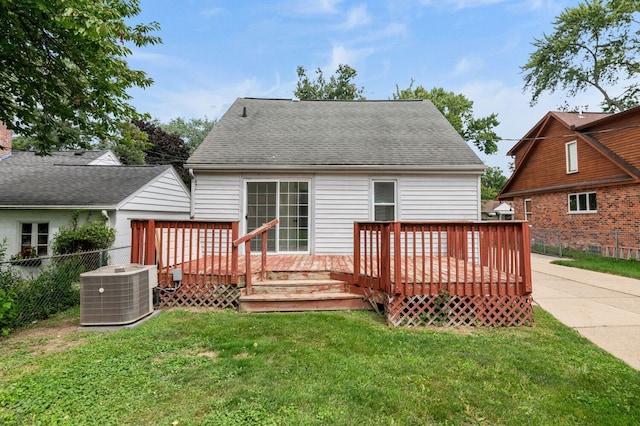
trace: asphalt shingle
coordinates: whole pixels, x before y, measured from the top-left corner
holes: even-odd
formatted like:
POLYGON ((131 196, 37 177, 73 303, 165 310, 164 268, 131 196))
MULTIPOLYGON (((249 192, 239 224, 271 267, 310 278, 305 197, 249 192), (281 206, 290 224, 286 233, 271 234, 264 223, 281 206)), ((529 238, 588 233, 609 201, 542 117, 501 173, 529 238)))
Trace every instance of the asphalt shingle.
POLYGON ((187 162, 187 166, 202 169, 236 165, 250 167, 271 166, 408 166, 484 166, 479 158, 431 102, 424 100, 402 101, 306 101, 274 99, 238 98, 187 162))

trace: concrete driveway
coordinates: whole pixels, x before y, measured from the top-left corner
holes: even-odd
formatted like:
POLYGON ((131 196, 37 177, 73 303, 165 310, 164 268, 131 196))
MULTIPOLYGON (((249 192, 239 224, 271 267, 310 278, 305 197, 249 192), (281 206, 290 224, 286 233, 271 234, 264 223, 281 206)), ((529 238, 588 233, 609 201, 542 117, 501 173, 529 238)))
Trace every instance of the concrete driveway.
POLYGON ((640 370, 640 280, 633 279, 557 265, 549 263, 557 258, 532 253, 533 301, 566 325, 575 329, 598 346, 624 361, 634 368, 640 370))

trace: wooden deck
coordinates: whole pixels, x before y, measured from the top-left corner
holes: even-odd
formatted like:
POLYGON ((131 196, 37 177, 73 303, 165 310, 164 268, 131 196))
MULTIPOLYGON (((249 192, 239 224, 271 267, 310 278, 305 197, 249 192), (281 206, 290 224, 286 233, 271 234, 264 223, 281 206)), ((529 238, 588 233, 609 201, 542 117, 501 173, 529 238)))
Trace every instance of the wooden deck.
MULTIPOLYGON (((467 283, 481 283, 485 282, 506 283, 513 283, 517 282, 515 275, 507 272, 494 270, 476 264, 451 257, 416 257, 403 258, 401 273, 402 282, 414 284, 441 282, 446 283, 462 282, 467 283)), ((354 264, 352 255, 303 255, 269 254, 266 261, 266 272, 329 272, 349 274, 354 274, 354 264)), ((231 260, 224 256, 207 256, 207 257, 184 263, 173 268, 164 268, 168 274, 174 269, 182 268, 184 274, 203 276, 229 275, 231 271, 231 260)), ((365 274, 366 262, 370 265, 378 265, 377 259, 361 257, 361 274, 365 274)), ((255 274, 261 269, 261 257, 253 255, 251 269, 255 274)), ((246 256, 239 256, 238 262, 240 271, 245 271, 246 256)), ((372 276, 379 277, 379 271, 374 268, 372 276)), ((395 276, 393 269, 395 262, 391 262, 392 273, 391 277, 395 276)))

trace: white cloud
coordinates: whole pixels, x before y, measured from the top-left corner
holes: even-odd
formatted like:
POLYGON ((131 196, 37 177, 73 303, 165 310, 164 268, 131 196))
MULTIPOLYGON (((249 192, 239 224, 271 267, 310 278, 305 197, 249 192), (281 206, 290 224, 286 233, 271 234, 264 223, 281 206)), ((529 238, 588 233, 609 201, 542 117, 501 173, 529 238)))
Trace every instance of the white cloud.
POLYGON ((201 13, 202 15, 203 16, 207 18, 218 15, 219 14, 223 11, 223 8, 217 7, 214 7, 203 10, 201 13))
POLYGON ((344 0, 311 0, 313 1, 305 0, 296 0, 293 9, 295 12, 303 14, 334 14, 339 12, 338 6, 344 0))
POLYGON ((339 64, 347 64, 357 69, 356 65, 359 60, 367 57, 373 54, 375 50, 373 48, 353 49, 349 49, 342 45, 334 45, 331 54, 331 60, 328 66, 331 74, 337 69, 339 64))
POLYGON ((423 0, 422 4, 426 6, 435 6, 441 9, 452 9, 455 11, 463 9, 473 8, 500 3, 506 2, 506 0, 423 0))
POLYGON ((367 11, 367 6, 363 4, 353 8, 349 10, 346 21, 343 23, 342 27, 347 30, 363 26, 369 23, 372 20, 367 11))
POLYGON ((481 58, 466 57, 459 60, 456 64, 454 70, 454 75, 458 76, 466 74, 470 71, 476 71, 479 69, 483 68, 483 62, 481 58))

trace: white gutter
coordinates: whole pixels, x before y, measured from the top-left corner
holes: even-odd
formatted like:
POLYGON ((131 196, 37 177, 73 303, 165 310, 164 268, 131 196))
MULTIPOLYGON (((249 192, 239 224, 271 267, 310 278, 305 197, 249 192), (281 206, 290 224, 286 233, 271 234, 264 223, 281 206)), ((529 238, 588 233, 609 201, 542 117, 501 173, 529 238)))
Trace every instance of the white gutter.
POLYGON ((191 193, 190 194, 190 217, 192 220, 195 216, 195 205, 194 196, 196 188, 196 178, 194 172, 192 168, 189 168, 189 174, 191 178, 190 189, 191 193))
POLYGON ((482 164, 476 165, 439 165, 435 166, 413 165, 307 165, 248 165, 226 164, 222 165, 200 164, 192 164, 190 170, 209 171, 209 172, 226 171, 240 172, 245 171, 294 171, 298 172, 321 171, 360 172, 380 171, 389 172, 453 172, 481 172, 486 169, 486 165, 482 164))

